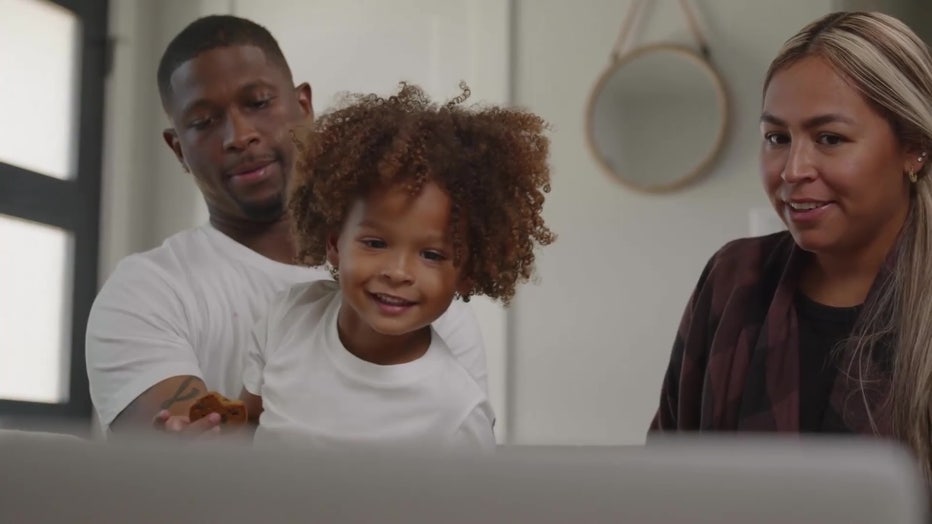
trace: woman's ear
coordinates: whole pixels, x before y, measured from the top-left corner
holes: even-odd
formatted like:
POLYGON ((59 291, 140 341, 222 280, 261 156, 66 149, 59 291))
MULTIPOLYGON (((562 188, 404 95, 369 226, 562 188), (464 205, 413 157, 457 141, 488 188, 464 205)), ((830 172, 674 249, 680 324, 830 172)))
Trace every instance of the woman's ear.
POLYGON ((928 153, 925 151, 920 151, 916 156, 915 167, 913 171, 919 173, 923 171, 926 166, 928 159, 928 153))
POLYGON ((923 172, 929 159, 929 153, 917 147, 915 148, 910 148, 905 152, 904 159, 904 172, 908 174, 912 173, 917 174, 923 172))

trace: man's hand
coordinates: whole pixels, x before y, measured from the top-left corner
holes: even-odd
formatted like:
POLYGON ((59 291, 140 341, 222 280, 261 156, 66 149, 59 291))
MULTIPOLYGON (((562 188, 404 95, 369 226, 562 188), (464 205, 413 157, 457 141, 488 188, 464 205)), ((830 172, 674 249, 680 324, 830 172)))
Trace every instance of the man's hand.
POLYGON ((155 429, 170 433, 175 433, 190 437, 211 436, 219 434, 221 430, 220 426, 221 416, 216 413, 211 413, 191 424, 188 415, 174 415, 168 410, 162 410, 153 419, 152 424, 155 429))

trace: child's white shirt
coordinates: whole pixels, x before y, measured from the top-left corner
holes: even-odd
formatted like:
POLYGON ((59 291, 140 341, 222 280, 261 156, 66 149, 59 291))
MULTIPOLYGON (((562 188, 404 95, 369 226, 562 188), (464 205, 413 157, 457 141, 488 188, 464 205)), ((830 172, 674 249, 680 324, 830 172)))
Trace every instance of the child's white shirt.
POLYGON ((343 300, 337 284, 328 280, 295 285, 272 303, 265 318, 256 325, 244 365, 243 380, 246 391, 262 397, 263 411, 254 441, 258 445, 276 445, 283 442, 323 449, 337 449, 347 446, 392 446, 443 449, 495 449, 493 410, 483 389, 455 358, 445 343, 432 328, 430 345, 423 357, 409 363, 385 366, 363 361, 348 351, 339 339, 336 320, 343 300))

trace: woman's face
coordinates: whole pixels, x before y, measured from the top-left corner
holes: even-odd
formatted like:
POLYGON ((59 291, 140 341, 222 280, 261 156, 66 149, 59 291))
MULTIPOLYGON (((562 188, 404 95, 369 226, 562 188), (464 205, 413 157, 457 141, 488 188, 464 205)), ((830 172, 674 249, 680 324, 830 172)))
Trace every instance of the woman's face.
POLYGON ((773 206, 801 248, 818 254, 853 255, 877 245, 889 245, 894 242, 908 214, 910 193, 907 171, 919 168, 918 151, 908 151, 901 145, 889 121, 869 103, 857 89, 820 57, 812 56, 800 60, 774 74, 764 95, 761 123, 762 145, 760 158, 763 183, 773 206))

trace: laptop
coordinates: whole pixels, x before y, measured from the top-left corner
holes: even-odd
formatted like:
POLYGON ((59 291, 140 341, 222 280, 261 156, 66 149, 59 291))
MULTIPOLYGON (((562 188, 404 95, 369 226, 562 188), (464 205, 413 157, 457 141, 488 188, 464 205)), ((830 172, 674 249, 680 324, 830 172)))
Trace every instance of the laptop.
POLYGON ((918 524, 926 521, 926 491, 908 453, 892 443, 870 440, 831 438, 668 438, 642 447, 503 447, 490 456, 443 456, 380 450, 324 455, 296 448, 265 450, 218 441, 189 444, 166 442, 101 443, 71 438, 34 438, 24 433, 0 434, 0 522, 149 522, 504 523, 599 523, 606 522, 682 524, 729 523, 918 524))

